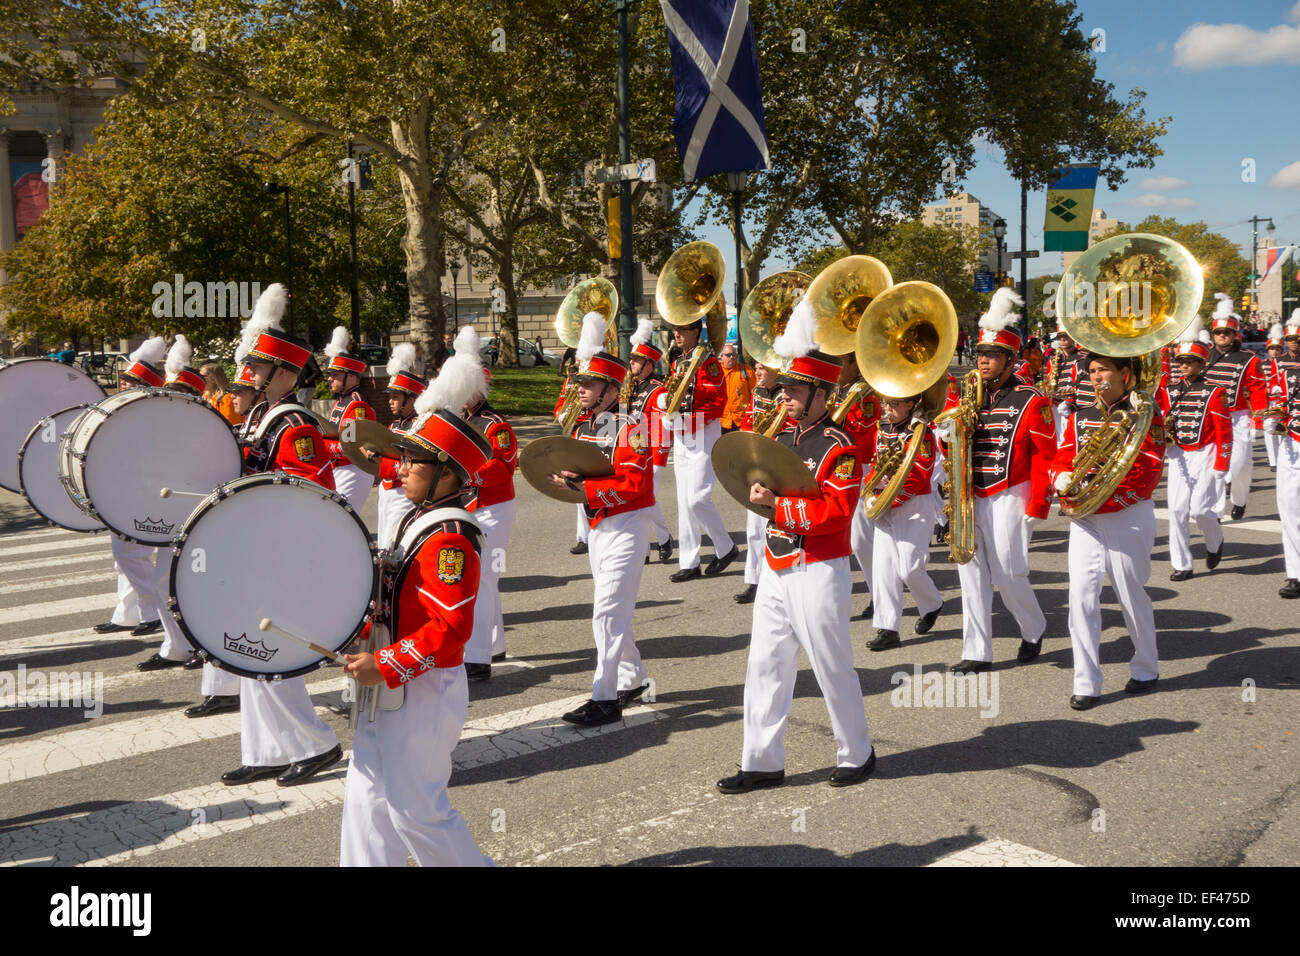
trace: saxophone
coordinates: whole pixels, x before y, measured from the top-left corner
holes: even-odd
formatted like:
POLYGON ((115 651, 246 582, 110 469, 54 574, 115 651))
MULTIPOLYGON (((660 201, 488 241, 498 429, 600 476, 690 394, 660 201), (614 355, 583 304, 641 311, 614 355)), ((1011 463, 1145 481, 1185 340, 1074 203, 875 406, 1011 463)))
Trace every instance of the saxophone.
POLYGON ((973 435, 979 408, 983 399, 983 385, 979 370, 972 370, 962 379, 960 404, 939 414, 935 419, 936 425, 951 421, 953 425, 953 433, 944 467, 950 477, 945 487, 949 498, 944 510, 950 519, 949 542, 949 557, 954 563, 963 564, 971 560, 975 552, 975 538, 971 456, 973 449, 973 435))

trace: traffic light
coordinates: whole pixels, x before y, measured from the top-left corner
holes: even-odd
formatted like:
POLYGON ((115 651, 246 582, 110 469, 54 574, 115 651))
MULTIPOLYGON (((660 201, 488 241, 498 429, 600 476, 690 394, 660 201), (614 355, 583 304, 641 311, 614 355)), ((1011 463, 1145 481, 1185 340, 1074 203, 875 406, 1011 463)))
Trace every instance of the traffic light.
POLYGON ((1249 292, 1243 294, 1241 308, 1243 313, 1249 312, 1250 308, 1251 297, 1249 292))

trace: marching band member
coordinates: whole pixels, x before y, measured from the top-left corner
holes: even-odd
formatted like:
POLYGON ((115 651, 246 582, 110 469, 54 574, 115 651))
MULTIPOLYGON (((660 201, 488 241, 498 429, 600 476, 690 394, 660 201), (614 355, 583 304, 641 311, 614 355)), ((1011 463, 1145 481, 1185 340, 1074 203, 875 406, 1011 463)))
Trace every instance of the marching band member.
POLYGON ((194 347, 179 333, 167 355, 165 366, 165 383, 163 387, 202 398, 207 385, 202 375, 190 365, 194 347))
MULTIPOLYGON (((1215 343, 1205 364, 1204 374, 1207 384, 1223 388, 1230 412, 1232 435, 1232 453, 1227 478, 1232 503, 1231 518, 1237 520, 1243 518, 1252 477, 1254 436, 1252 418, 1268 405, 1267 391, 1258 357, 1239 346, 1239 317, 1232 312, 1232 299, 1224 293, 1215 293, 1218 302, 1212 320, 1211 334, 1215 343)), ((1226 497, 1215 505, 1218 515, 1222 519, 1227 502, 1226 497)))
POLYGON ((1285 342, 1289 349, 1278 362, 1278 377, 1282 390, 1279 403, 1283 406, 1283 415, 1270 417, 1265 425, 1282 433, 1277 452, 1277 502, 1282 531, 1286 581, 1279 591, 1281 597, 1289 599, 1300 598, 1300 308, 1292 314, 1290 323, 1285 329, 1285 342))
MULTIPOLYGON (((571 548, 569 553, 573 555, 588 554, 588 538, 590 529, 583 510, 583 505, 575 505, 576 515, 576 542, 571 548)), ((576 387, 577 364, 573 363, 569 374, 565 379, 553 411, 553 418, 558 422, 567 398, 576 387)), ((585 412, 580 412, 575 421, 575 426, 586 418, 585 412)))
MULTIPOLYGON (((1142 693, 1154 687, 1158 677, 1158 654, 1152 602, 1146 590, 1157 525, 1151 498, 1163 472, 1165 437, 1164 421, 1157 406, 1135 462, 1104 504, 1091 515, 1071 519, 1069 537, 1069 625, 1074 665, 1073 692, 1068 704, 1075 710, 1087 710, 1099 702, 1103 678, 1100 666, 1101 616, 1100 596, 1104 577, 1108 576, 1122 611, 1134 647, 1126 693, 1142 693)), ((1101 425, 1108 411, 1128 405, 1139 366, 1134 359, 1109 357, 1093 353, 1089 357, 1090 375, 1096 398, 1095 404, 1081 407, 1071 415, 1055 460, 1054 488, 1064 495, 1076 476, 1074 470, 1078 449, 1101 425)))
POLYGON ((649 510, 654 504, 652 449, 648 435, 648 423, 635 424, 618 406, 619 392, 629 367, 616 356, 603 351, 604 318, 595 312, 585 315, 577 355, 579 366, 576 381, 586 418, 576 427, 573 438, 597 444, 615 468, 612 477, 584 479, 569 470, 550 477, 553 483, 581 489, 587 498, 584 508, 590 524, 589 559, 594 582, 593 627, 597 656, 591 700, 562 717, 566 722, 587 726, 620 721, 622 709, 641 697, 648 686, 647 673, 633 639, 632 619, 649 541, 649 510))
MULTIPOLYGON (((1283 341, 1284 331, 1282 324, 1278 322, 1271 325, 1265 347, 1270 359, 1266 377, 1269 408, 1279 404, 1284 393, 1284 389, 1279 362, 1282 358, 1284 349, 1283 341)), ((1267 455, 1271 472, 1276 471, 1277 461, 1277 452, 1283 437, 1283 430, 1270 428, 1261 416, 1256 416, 1254 425, 1263 431, 1267 455)))
POLYGON ((1069 417, 1079 407, 1091 405, 1095 401, 1088 366, 1089 355, 1086 350, 1080 349, 1058 319, 1057 332, 1058 348, 1051 361, 1051 380, 1045 382, 1045 386, 1055 402, 1056 437, 1059 443, 1069 417))
POLYGON ((447 787, 452 770, 452 754, 468 714, 468 692, 462 653, 472 631, 484 539, 472 516, 460 507, 462 490, 472 475, 489 461, 493 449, 463 417, 463 407, 473 399, 461 375, 447 375, 448 359, 438 379, 416 400, 417 420, 397 441, 404 453, 399 476, 414 508, 401 517, 396 534, 400 570, 383 574, 378 619, 367 625, 366 638, 377 622, 383 624, 391 643, 374 653, 348 654, 346 672, 363 685, 402 690, 401 705, 393 710, 378 708, 373 721, 360 716, 346 779, 340 845, 342 866, 403 866, 409 855, 420 866, 492 865, 477 846, 462 816, 450 806, 447 787))
MULTIPOLYGON (((747 541, 746 560, 744 575, 745 589, 733 597, 737 604, 749 604, 754 602, 765 550, 766 520, 761 515, 747 510, 746 537, 747 541)), ((741 423, 741 430, 754 432, 756 420, 763 421, 781 404, 781 391, 777 384, 778 370, 761 364, 756 366, 757 383, 752 393, 750 405, 741 423)), ((793 423, 788 420, 782 430, 793 428, 793 423)))
MULTIPOLYGON (((259 298, 241 339, 255 387, 264 391, 266 398, 249 412, 245 432, 253 437, 245 457, 245 474, 281 470, 333 489, 332 458, 312 413, 294 403, 296 382, 312 351, 307 344, 282 332, 279 325, 287 300, 287 291, 279 283, 270 285, 259 298)), ((316 714, 302 676, 274 682, 240 678, 241 712, 241 767, 221 775, 223 783, 235 786, 273 775, 281 786, 300 784, 342 759, 342 751, 334 731, 316 714)), ((289 542, 275 543, 287 549, 289 542)))
POLYGON ((630 370, 634 380, 628 410, 634 424, 644 422, 648 423, 654 464, 654 484, 656 503, 649 515, 655 548, 661 562, 667 564, 672 558, 673 548, 672 539, 660 505, 660 486, 671 446, 671 436, 663 426, 660 417, 659 397, 665 393, 663 382, 654 373, 663 353, 653 343, 653 323, 648 318, 642 318, 630 340, 631 352, 629 359, 630 370))
POLYGON ((1172 440, 1167 449, 1169 464, 1168 490, 1170 559, 1173 570, 1169 579, 1178 582, 1193 577, 1188 518, 1197 520, 1207 545, 1206 565, 1211 571, 1221 561, 1224 539, 1216 509, 1223 496, 1222 480, 1229 466, 1233 436, 1228 416, 1230 404, 1224 390, 1212 384, 1203 371, 1211 350, 1199 316, 1179 337, 1174 360, 1182 379, 1159 390, 1156 397, 1172 440))
POLYGON ((473 474, 465 490, 466 509, 473 514, 487 541, 481 566, 472 634, 465 648, 465 666, 468 679, 474 681, 491 679, 491 662, 506 659, 506 639, 498 581, 506 566, 506 554, 515 515, 514 473, 518 462, 518 447, 514 431, 505 418, 488 404, 489 373, 482 363, 479 337, 472 326, 461 327, 455 342, 455 354, 445 362, 440 374, 464 378, 464 388, 471 396, 463 408, 467 421, 485 435, 492 449, 492 457, 473 474))
MULTIPOLYGON (((867 392, 841 420, 841 427, 854 441, 860 464, 868 462, 875 443, 875 433, 881 414, 881 406, 874 392, 867 392)), ((872 595, 874 523, 867 517, 864 509, 860 508, 854 512, 851 533, 851 547, 868 588, 872 595)), ((832 407, 843 401, 850 388, 863 380, 857 365, 856 354, 850 352, 842 356, 842 366, 839 381, 827 407, 832 407)), ((870 619, 874 613, 871 595, 861 615, 864 619, 870 619)))
POLYGON ((799 302, 784 333, 773 342, 777 352, 790 360, 780 377, 785 407, 794 425, 775 439, 805 459, 819 486, 816 497, 779 496, 757 481, 750 489, 750 501, 775 509, 766 529, 766 553, 756 595, 744 695, 744 739, 740 772, 717 782, 718 790, 729 795, 781 784, 784 777, 784 736, 797 676, 799 649, 806 653, 826 702, 837 747, 836 767, 828 781, 834 787, 863 782, 874 768, 875 760, 849 633, 851 586, 849 562, 852 515, 859 508, 862 473, 853 439, 830 421, 825 404, 840 375, 840 358, 817 351, 810 305, 799 302))
MULTIPOLYGON (((332 339, 324 350, 330 361, 326 373, 330 389, 336 400, 328 416, 328 423, 342 438, 346 437, 346 421, 360 419, 376 420, 375 412, 361 396, 360 385, 367 371, 367 363, 347 351, 351 336, 345 327, 339 326, 333 330, 332 339)), ((358 466, 353 464, 343 455, 340 438, 326 439, 326 446, 333 459, 335 488, 348 502, 353 511, 359 514, 364 506, 374 482, 371 476, 358 466)))
MULTIPOLYGON (((425 389, 425 380, 415 372, 417 358, 414 343, 406 342, 394 346, 386 369, 389 376, 387 395, 392 421, 388 428, 396 434, 404 434, 412 425, 416 416, 414 409, 415 402, 425 389)), ((378 507, 377 547, 381 549, 392 548, 396 528, 403 515, 415 506, 406 496, 396 463, 392 459, 380 458, 380 486, 377 503, 378 507)))
MULTIPOLYGON (((1052 409, 1037 389, 1014 380, 1015 357, 1020 345, 1015 307, 1023 301, 1010 288, 996 290, 987 313, 980 319, 980 334, 974 350, 983 385, 983 401, 973 433, 971 456, 975 543, 975 557, 957 567, 963 601, 963 659, 950 669, 958 673, 984 672, 992 667, 992 590, 996 585, 1022 636, 1016 660, 1024 664, 1038 657, 1047 623, 1029 580, 1028 547, 1033 525, 1048 516, 1050 486, 1047 473, 1056 449, 1052 409)), ((947 421, 935 430, 945 442, 951 433, 947 421)))
MULTIPOLYGON (((932 490, 935 445, 931 429, 927 424, 914 462, 889 511, 874 522, 872 587, 875 636, 867 645, 869 650, 879 651, 898 646, 904 583, 913 595, 920 616, 914 631, 923 635, 931 630, 942 608, 943 600, 926 568, 931 530, 935 523, 935 501, 932 490)), ((869 454, 872 461, 885 449, 906 447, 916 425, 924 422, 919 416, 920 396, 897 398, 881 396, 883 414, 873 437, 869 454)), ((865 506, 872 508, 878 488, 870 488, 865 506)))
POLYGON ((672 372, 688 365, 695 347, 704 347, 706 356, 699 366, 677 413, 663 418, 663 424, 672 432, 678 505, 679 539, 679 570, 670 576, 671 582, 680 583, 701 577, 700 560, 701 530, 713 541, 714 557, 702 573, 713 577, 725 570, 739 554, 739 547, 732 542, 712 497, 715 481, 711 458, 712 448, 721 434, 720 420, 726 399, 725 378, 720 363, 711 353, 707 341, 701 342, 704 319, 673 327, 674 344, 681 350, 681 357, 673 363, 672 372))

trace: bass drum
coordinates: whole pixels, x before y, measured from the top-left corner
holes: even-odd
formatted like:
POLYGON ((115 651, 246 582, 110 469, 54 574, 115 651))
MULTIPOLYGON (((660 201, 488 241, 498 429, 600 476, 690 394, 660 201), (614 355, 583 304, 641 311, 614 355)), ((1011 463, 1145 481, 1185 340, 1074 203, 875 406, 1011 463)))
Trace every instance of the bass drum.
POLYGON ((222 483, 239 476, 243 458, 236 438, 225 418, 204 400, 167 389, 134 388, 115 394, 86 409, 60 438, 59 475, 70 499, 83 513, 96 518, 124 539, 148 546, 166 545, 197 504, 196 495, 208 495, 222 483), (159 496, 163 487, 190 494, 159 496))
POLYGON ((241 676, 272 681, 301 675, 321 666, 325 657, 259 626, 268 617, 276 626, 337 653, 359 636, 373 608, 379 577, 377 553, 365 525, 340 495, 306 479, 273 473, 245 476, 221 486, 190 515, 177 537, 171 565, 169 608, 186 637, 204 659, 241 676), (285 546, 292 544, 292 554, 306 556, 306 561, 289 558, 285 546))
POLYGON ((104 398, 105 392, 91 377, 78 367, 45 358, 30 358, 8 361, 0 360, 0 487, 18 493, 21 489, 17 456, 33 427, 42 419, 58 410, 72 406, 98 402, 104 398))
POLYGON ((76 532, 96 532, 104 530, 104 525, 99 519, 82 511, 69 497, 59 476, 59 452, 61 436, 88 406, 74 406, 54 413, 38 422, 26 439, 18 455, 18 461, 21 491, 30 506, 42 517, 54 525, 76 532))

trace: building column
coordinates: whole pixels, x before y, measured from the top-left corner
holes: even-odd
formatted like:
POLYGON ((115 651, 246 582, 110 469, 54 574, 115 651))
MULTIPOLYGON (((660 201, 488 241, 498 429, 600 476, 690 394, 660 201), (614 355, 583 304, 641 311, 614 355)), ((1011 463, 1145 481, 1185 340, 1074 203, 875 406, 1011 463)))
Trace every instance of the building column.
POLYGON ((62 129, 57 129, 51 132, 44 133, 46 148, 46 154, 54 171, 54 179, 47 184, 51 193, 58 186, 58 177, 62 176, 64 169, 65 138, 62 129))

